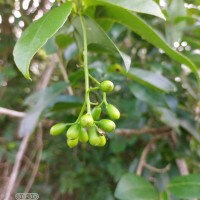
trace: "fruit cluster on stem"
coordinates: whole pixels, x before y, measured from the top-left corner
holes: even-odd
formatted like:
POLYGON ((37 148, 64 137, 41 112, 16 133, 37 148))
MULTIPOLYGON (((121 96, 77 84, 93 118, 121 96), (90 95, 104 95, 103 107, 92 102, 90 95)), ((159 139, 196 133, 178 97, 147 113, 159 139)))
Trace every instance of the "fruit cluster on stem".
POLYGON ((112 120, 116 120, 120 118, 120 113, 118 109, 113 105, 107 102, 106 94, 114 90, 114 84, 110 80, 106 80, 101 83, 97 80, 91 75, 89 74, 88 69, 88 60, 87 39, 86 30, 82 16, 80 16, 81 23, 83 32, 84 48, 83 54, 84 62, 85 86, 85 101, 83 105, 80 113, 75 123, 68 124, 70 123, 60 123, 53 126, 50 130, 50 135, 59 135, 67 130, 66 134, 67 140, 67 145, 71 148, 77 146, 79 141, 83 143, 89 142, 91 145, 96 146, 103 147, 106 143, 106 138, 105 134, 108 132, 111 132, 115 130, 116 126, 112 120), (95 90, 101 91, 103 96, 101 104, 96 105, 91 111, 90 93, 95 90), (103 106, 105 106, 105 110, 110 119, 100 119, 101 114, 103 106), (95 82, 97 85, 96 87, 90 88, 89 79, 95 82), (71 126, 67 129, 67 126, 71 126))

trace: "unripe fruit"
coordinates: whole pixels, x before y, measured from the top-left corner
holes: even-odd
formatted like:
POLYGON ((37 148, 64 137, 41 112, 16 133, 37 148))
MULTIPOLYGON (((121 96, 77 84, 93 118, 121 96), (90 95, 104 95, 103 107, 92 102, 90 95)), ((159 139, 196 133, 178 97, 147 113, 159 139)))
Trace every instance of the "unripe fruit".
POLYGON ((106 110, 109 116, 112 120, 116 120, 120 118, 120 113, 118 109, 113 105, 111 104, 107 104, 106 106, 106 110))
POLYGON ((85 128, 81 128, 80 133, 79 131, 79 135, 78 138, 79 136, 79 141, 83 143, 89 142, 88 141, 89 139, 88 134, 85 128))
POLYGON ((103 119, 98 122, 97 123, 98 127, 105 131, 106 132, 112 132, 116 127, 115 123, 111 120, 107 119, 103 119))
POLYGON ((64 123, 57 123, 59 124, 55 124, 55 125, 51 127, 50 132, 50 134, 54 136, 58 135, 62 133, 66 130, 66 124, 64 123))
POLYGON ((107 80, 102 82, 101 82, 99 86, 99 89, 104 92, 110 92, 114 89, 114 85, 111 81, 107 80))
POLYGON ((72 140, 78 138, 79 133, 81 129, 80 125, 79 124, 75 124, 71 126, 68 130, 66 134, 67 138, 72 140))
POLYGON ((78 138, 74 139, 67 139, 67 143, 70 148, 72 148, 78 145, 78 138))
POLYGON ((95 127, 93 126, 94 127, 90 127, 88 132, 89 136, 89 143, 93 146, 98 146, 100 142, 100 138, 97 132, 95 127))
POLYGON ((106 142, 106 137, 103 135, 99 137, 100 139, 100 144, 99 142, 98 146, 101 147, 105 146, 106 142))
POLYGON ((91 127, 93 125, 94 121, 91 115, 90 114, 86 114, 82 116, 81 119, 81 125, 84 127, 91 127))
POLYGON ((98 120, 101 114, 102 109, 100 108, 102 107, 97 107, 93 108, 92 112, 92 116, 94 120, 98 120))

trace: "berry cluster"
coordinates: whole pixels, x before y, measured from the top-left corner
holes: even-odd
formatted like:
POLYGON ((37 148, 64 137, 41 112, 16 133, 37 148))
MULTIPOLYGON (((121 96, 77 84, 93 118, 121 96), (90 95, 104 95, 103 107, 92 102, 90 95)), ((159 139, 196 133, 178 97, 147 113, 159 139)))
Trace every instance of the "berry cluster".
MULTIPOLYGON (((103 99, 101 103, 93 108, 91 112, 84 113, 88 102, 85 102, 80 113, 78 118, 75 123, 69 124, 61 123, 55 124, 52 128, 51 126, 50 133, 52 135, 58 135, 64 132, 67 130, 66 135, 67 139, 67 145, 71 148, 77 146, 79 141, 83 143, 89 142, 92 146, 97 146, 101 147, 105 145, 106 144, 106 140, 105 133, 114 131, 116 127, 115 123, 111 120, 116 120, 120 118, 120 113, 119 111, 114 105, 107 103, 106 96, 107 93, 112 91, 114 88, 114 86, 112 82, 108 80, 99 83, 96 81, 98 83, 98 87, 92 88, 89 92, 93 90, 99 90, 103 92, 103 99), (105 108, 106 112, 110 119, 100 119, 100 118, 103 106, 105 108), (67 129, 67 126, 71 126, 67 129)), ((92 79, 94 80, 93 76, 92 79)))

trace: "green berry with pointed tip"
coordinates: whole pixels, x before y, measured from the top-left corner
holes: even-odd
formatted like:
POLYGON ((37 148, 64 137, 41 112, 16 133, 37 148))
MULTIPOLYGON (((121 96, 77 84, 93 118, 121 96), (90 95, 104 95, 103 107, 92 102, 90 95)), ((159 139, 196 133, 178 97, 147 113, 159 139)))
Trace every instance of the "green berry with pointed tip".
POLYGON ((111 81, 107 80, 102 82, 101 82, 99 86, 99 89, 104 92, 110 92, 114 89, 114 85, 111 81))
POLYGON ((79 131, 79 136, 78 137, 80 142, 84 143, 88 142, 89 138, 88 134, 85 128, 81 128, 80 133, 79 131))
POLYGON ((105 146, 106 142, 106 138, 103 134, 102 136, 99 136, 100 140, 99 144, 97 145, 100 147, 101 147, 105 146))
POLYGON ((89 143, 93 146, 98 146, 100 142, 100 138, 97 132, 95 127, 93 126, 91 127, 90 127, 88 132, 89 136, 89 143))
POLYGON ((94 120, 98 120, 100 117, 102 111, 101 107, 96 107, 94 108, 93 108, 92 112, 92 116, 94 120))
POLYGON ((74 139, 67 139, 67 145, 71 148, 76 147, 78 144, 78 138, 74 139))
POLYGON ((112 120, 116 120, 120 118, 120 113, 118 109, 113 105, 111 104, 107 104, 106 106, 106 110, 109 116, 112 120))
POLYGON ((62 133, 66 130, 66 124, 64 123, 60 123, 53 125, 50 130, 50 134, 54 136, 60 135, 62 133))
POLYGON ((86 114, 82 116, 81 119, 81 126, 84 127, 91 127, 93 125, 94 121, 91 115, 90 114, 86 114))
POLYGON ((71 126, 68 130, 66 134, 67 138, 72 140, 78 138, 79 133, 81 129, 81 128, 80 124, 75 124, 71 126))
POLYGON ((98 120, 97 124, 99 128, 106 132, 110 132, 114 131, 116 127, 115 123, 111 120, 107 119, 103 119, 99 121, 98 120))

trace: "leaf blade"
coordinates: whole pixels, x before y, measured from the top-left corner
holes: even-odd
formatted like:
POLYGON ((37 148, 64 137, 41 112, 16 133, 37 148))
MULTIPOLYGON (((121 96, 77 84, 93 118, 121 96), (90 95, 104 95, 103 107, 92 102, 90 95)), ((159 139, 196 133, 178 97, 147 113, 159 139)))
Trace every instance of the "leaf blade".
POLYGON ((129 0, 95 0, 97 1, 91 0, 86 0, 86 4, 87 2, 88 6, 93 5, 99 2, 100 3, 106 5, 116 5, 116 6, 124 8, 131 11, 148 14, 153 15, 159 17, 163 19, 165 19, 165 17, 162 12, 158 5, 153 1, 151 0, 133 0, 135 1, 129 0))
POLYGON ((120 180, 115 191, 115 197, 122 200, 131 200, 135 199, 140 200, 157 200, 159 199, 159 195, 158 193, 152 185, 143 178, 130 173, 126 173, 128 174, 123 175, 120 180))
POLYGON ((59 7, 52 10, 47 13, 41 18, 38 20, 34 22, 25 30, 20 38, 17 42, 14 48, 13 55, 14 56, 14 60, 18 68, 26 78, 30 79, 29 68, 30 62, 33 57, 38 50, 46 43, 48 39, 52 37, 57 31, 66 21, 70 13, 72 8, 72 4, 70 2, 66 2, 68 3, 63 4, 59 7), (54 23, 51 22, 53 21, 54 23))
POLYGON ((185 198, 183 199, 194 198, 200 198, 200 189, 199 191, 200 185, 200 174, 190 174, 192 175, 184 176, 177 177, 171 180, 167 187, 168 190, 174 195, 179 198, 185 198))
MULTIPOLYGON (((108 52, 110 52, 114 54, 119 54, 121 57, 127 70, 128 71, 130 67, 131 61, 130 57, 119 50, 117 46, 115 44, 110 38, 98 24, 93 20, 87 16, 84 16, 84 21, 86 28, 87 40, 88 46, 93 45, 97 45, 108 52)), ((77 16, 73 21, 72 23, 76 30, 75 32, 75 36, 79 47, 79 49, 83 50, 83 39, 82 41, 83 35, 80 20, 79 16, 78 18, 77 16)))
MULTIPOLYGON (((125 9, 113 5, 111 6, 107 5, 102 12, 103 17, 113 20, 117 22, 126 26, 134 32, 141 36, 144 39, 155 46, 156 47, 161 49, 170 57, 176 61, 189 67, 191 70, 195 75, 197 80, 200 82, 200 77, 196 65, 188 58, 170 47, 164 39, 152 28, 144 21, 139 17, 135 14, 130 12, 125 9)), ((104 5, 99 1, 95 2, 99 5, 104 5)))

